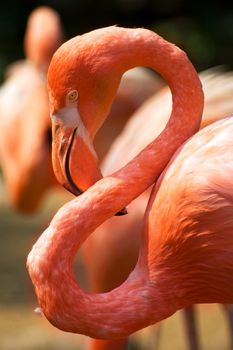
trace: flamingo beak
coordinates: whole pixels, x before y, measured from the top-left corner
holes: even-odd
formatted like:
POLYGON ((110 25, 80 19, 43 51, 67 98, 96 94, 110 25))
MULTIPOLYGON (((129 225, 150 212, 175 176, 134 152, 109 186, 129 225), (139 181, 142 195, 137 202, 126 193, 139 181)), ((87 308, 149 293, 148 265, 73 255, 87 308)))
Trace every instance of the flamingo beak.
POLYGON ((58 181, 61 185, 76 196, 80 195, 82 192, 75 184, 70 173, 70 166, 69 168, 70 160, 70 154, 72 147, 73 141, 77 128, 71 129, 65 132, 62 128, 52 122, 52 136, 53 140, 52 153, 52 158, 54 171, 58 181))
POLYGON ((76 196, 77 196, 86 190, 97 181, 103 177, 98 167, 98 161, 91 143, 89 140, 88 133, 82 122, 80 117, 76 108, 65 107, 59 111, 56 115, 52 116, 52 135, 53 139, 52 150, 52 158, 54 171, 58 181, 65 188, 76 196))
MULTIPOLYGON (((65 107, 59 111, 56 115, 52 116, 52 136, 53 140, 52 147, 52 158, 54 171, 58 181, 62 186, 76 196, 81 194, 97 181, 103 177, 98 167, 96 154, 90 141, 87 130, 83 124, 76 108, 65 107)), ((114 215, 120 216, 128 214, 126 207, 122 209, 114 215)))

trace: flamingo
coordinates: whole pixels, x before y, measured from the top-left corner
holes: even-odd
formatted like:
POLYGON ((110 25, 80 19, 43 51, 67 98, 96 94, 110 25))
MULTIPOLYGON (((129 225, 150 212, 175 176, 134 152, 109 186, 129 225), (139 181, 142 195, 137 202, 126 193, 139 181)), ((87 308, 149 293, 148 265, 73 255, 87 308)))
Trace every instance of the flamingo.
POLYGON ((58 14, 55 10, 50 7, 46 6, 40 6, 33 10, 29 16, 27 23, 27 26, 24 39, 24 46, 25 52, 27 59, 35 65, 40 71, 44 71, 46 74, 52 56, 56 49, 60 46, 64 39, 64 36, 61 23, 60 18, 58 14))
POLYGON ((199 128, 203 106, 203 95, 199 79, 192 65, 183 52, 154 33, 145 29, 130 29, 111 27, 97 30, 67 42, 56 53, 51 61, 48 78, 54 141, 53 157, 54 168, 61 183, 75 193, 83 192, 81 196, 69 202, 58 211, 48 228, 34 245, 28 257, 27 264, 42 312, 53 325, 63 330, 82 334, 101 339, 120 339, 142 328, 166 318, 178 310, 196 303, 232 303, 232 241, 230 233, 232 229, 232 180, 229 173, 233 166, 229 149, 232 144, 231 134, 233 126, 232 118, 224 119, 209 126, 190 138, 199 128), (156 70, 167 80, 173 94, 173 109, 168 123, 160 135, 123 168, 104 178, 99 170, 92 142, 96 132, 107 115, 123 71, 138 65, 148 66, 156 70), (72 263, 77 250, 96 227, 119 211, 156 181, 145 213, 142 244, 137 265, 123 284, 110 292, 96 294, 84 292, 79 286, 72 271, 72 263), (70 48, 77 56, 69 68, 70 48), (64 58, 69 75, 63 76, 61 68, 64 64, 64 58), (72 168, 72 161, 77 155, 78 165, 72 168), (86 157, 88 172, 84 167, 82 156, 86 157))
MULTIPOLYGON (((131 195, 124 193, 123 200, 117 196, 116 203, 109 205, 109 196, 105 202, 103 196, 107 194, 110 187, 110 199, 117 190, 122 193, 123 182, 126 180, 132 185, 132 178, 127 180, 124 171, 120 170, 111 177, 104 179, 93 186, 84 194, 80 198, 65 206, 57 215, 49 228, 34 247, 28 259, 29 272, 35 284, 38 297, 44 313, 51 322, 60 328, 71 331, 79 332, 104 338, 111 337, 113 338, 128 334, 135 330, 165 317, 172 313, 177 309, 196 302, 229 302, 232 298, 229 287, 224 284, 216 288, 215 283, 216 276, 221 279, 225 266, 218 266, 214 281, 210 278, 207 280, 214 285, 213 289, 206 287, 206 275, 201 280, 202 284, 201 288, 191 283, 193 277, 197 278, 202 274, 199 267, 196 272, 192 265, 193 262, 197 263, 198 268, 198 258, 191 260, 190 266, 190 255, 184 247, 188 246, 177 232, 178 240, 176 241, 173 235, 169 236, 165 229, 165 240, 160 239, 160 235, 150 235, 144 241, 144 245, 136 268, 125 283, 120 287, 110 293, 102 295, 85 295, 78 287, 70 271, 72 258, 77 247, 80 243, 77 238, 81 241, 89 234, 91 230, 103 220, 106 215, 110 216, 115 212, 116 208, 120 209, 121 204, 126 202, 138 193, 138 189, 126 189, 131 195), (166 266, 167 262, 173 263, 178 259, 178 267, 184 267, 180 266, 179 253, 186 251, 186 258, 188 258, 189 266, 190 270, 194 270, 187 282, 182 284, 183 288, 180 288, 180 282, 175 289, 175 296, 166 289, 161 291, 159 287, 163 287, 164 280, 161 276, 165 277, 165 282, 168 282, 167 274, 163 275, 165 267, 170 269, 174 272, 174 265, 166 266), (124 300, 123 294, 127 291, 135 299, 139 301, 140 310, 144 312, 138 317, 132 307, 131 301, 127 294, 124 300), (87 206, 92 210, 92 215, 95 210, 100 217, 92 216, 91 225, 87 224, 84 212, 87 206), (102 306, 108 306, 107 311, 110 315, 107 320, 103 320, 103 327, 99 328, 96 322, 100 322, 100 314, 103 315, 106 310, 102 306), (164 251, 169 253, 167 259, 157 253, 153 248, 153 242, 164 251), (59 291, 55 293, 56 286, 55 282, 60 274, 62 275, 62 285, 59 286, 59 291), (147 303, 148 298, 151 299, 152 305, 157 307, 157 311, 156 316, 151 307, 147 308, 149 302, 147 303), (45 269, 48 265, 57 264, 54 273, 45 269), (78 219, 72 227, 73 212, 78 211, 78 219), (112 310, 110 310, 115 307, 119 313, 113 317, 112 310), (74 298, 78 296, 79 308, 74 303, 74 298), (173 247, 170 246, 168 238, 177 244, 173 247), (72 230, 67 234, 67 227, 71 223, 72 230), (65 253, 61 253, 59 257, 59 248, 65 249, 65 253), (94 208, 88 206, 89 202, 95 203, 94 208), (92 307, 95 307, 95 314, 91 314, 92 307), (99 205, 95 200, 95 197, 101 200, 99 205), (99 186, 104 193, 98 194, 99 186), (71 244, 74 239, 74 235, 77 240, 75 244, 71 244), (173 249, 176 259, 170 254, 173 249), (150 242, 149 238, 152 238, 152 245, 147 246, 150 242), (79 310, 79 317, 75 317, 77 310, 79 310), (62 286, 63 282, 66 287, 66 293, 62 286), (71 286, 68 292, 67 287, 70 282, 71 286), (64 271, 62 270, 61 263, 64 263, 64 271), (124 320, 124 325, 120 324, 120 320, 124 320), (190 285, 194 287, 194 291, 190 289, 190 285), (52 241, 57 246, 52 247, 52 241), (147 281, 150 285, 144 286, 147 281), (57 236, 58 234, 60 240, 56 240, 57 236), (162 286, 160 279, 158 279, 158 273, 162 282, 162 286), (69 308, 73 302, 72 310, 69 308), (66 256, 67 251, 71 256, 66 256), (63 223, 64 217, 66 217, 65 223, 63 223), (122 303, 119 307, 119 300, 122 303), (189 291, 194 292, 189 295, 189 291), (129 292, 132 287, 132 293, 129 292), (107 203, 106 207, 102 206, 107 203), (88 315, 84 314, 88 311, 88 315), (158 297, 159 301, 155 299, 158 297), (170 304, 170 297, 172 300, 170 304), (159 303, 163 301, 162 305, 159 303), (65 305, 61 302, 64 301, 65 305), (165 301, 166 307, 164 306, 165 301)), ((154 231, 150 231, 150 221, 157 215, 153 216, 153 209, 155 205, 164 181, 164 180, 157 185, 157 196, 153 195, 147 211, 147 217, 145 235, 154 231)), ((206 272, 211 271, 212 265, 217 252, 207 248, 213 245, 208 245, 209 239, 209 235, 206 242, 204 239, 204 244, 200 246, 194 244, 194 250, 198 257, 196 249, 204 247, 210 253, 211 257, 209 262, 211 266, 201 266, 206 272)), ((69 111, 68 118, 59 122, 69 122, 67 127, 71 127, 74 115, 73 114, 74 104, 64 108, 69 111)), ((203 239, 195 236, 194 229, 191 224, 192 231, 187 236, 187 241, 201 243, 203 239)), ((212 129, 220 132, 223 124, 223 130, 232 126, 228 120, 212 129)), ((201 105, 201 95, 196 85, 195 96, 199 98, 195 101, 199 103, 199 108, 201 105)), ((72 135, 67 156, 70 157, 71 147, 75 145, 74 139, 75 135, 72 135)), ((68 94, 73 103, 77 96, 77 91, 75 90, 68 94)), ((137 164, 140 169, 141 163, 146 163, 139 154, 137 158, 137 164)), ((131 169, 134 162, 132 161, 124 169, 131 169)), ((179 268, 174 276, 176 281, 179 276, 179 268)), ((152 152, 152 143, 146 150, 152 152)), ((183 108, 178 111, 184 118, 183 108)), ((170 84, 174 87, 173 94, 175 94, 175 89, 171 78, 170 84)), ((163 132, 159 138, 160 141, 162 137, 167 132, 163 132)), ((205 261, 206 256, 201 255, 201 259, 205 261)), ((168 123, 168 128, 170 128, 175 125, 168 123)), ((172 116, 176 115, 174 106, 173 112, 172 116)), ((164 159, 162 159, 162 169, 164 166, 164 159)), ((81 131, 83 131, 84 126, 81 124, 81 131)), ((167 210, 167 200, 166 202, 165 213, 167 210)), ((192 76, 192 83, 196 82, 192 76)), ((189 113, 194 112, 188 108, 189 113)), ((197 136, 202 136, 207 134, 204 133, 197 136)), ((193 109, 197 112, 196 108, 196 104, 193 109)), ((144 185, 148 183, 146 178, 144 185)), ((184 231, 188 227, 184 225, 184 231)), ((189 73, 186 77, 191 78, 189 73)), ((181 99, 184 104, 186 100, 181 99)), ((209 129, 211 135, 212 128, 210 128, 209 129)), ((168 223, 166 227, 171 228, 168 223)), ((173 224, 172 229, 176 231, 173 224)), ((177 100, 174 98, 174 105, 177 100)), ((212 136, 216 136, 213 131, 212 136)), ((165 214, 166 220, 165 224, 168 220, 165 214)), ((177 86, 180 88, 182 83, 177 86)), ((172 148, 169 144, 169 150, 172 148)), ((136 177, 138 180, 138 171, 136 177)), ((198 229, 204 229, 203 226, 198 229)), ((216 250, 219 251, 219 245, 216 250)), ((199 146, 199 142, 195 143, 199 146)), ((229 251, 229 243, 227 247, 229 251)), ((89 140, 85 139, 86 143, 89 140)), ((134 181, 136 176, 133 176, 134 181)), ((57 116, 55 120, 57 123, 57 116)), ((195 115, 199 115, 199 112, 195 115)))
POLYGON ((58 185, 54 175, 51 163, 51 154, 50 150, 51 144, 51 131, 46 80, 48 65, 55 50, 62 43, 63 37, 60 20, 58 14, 53 9, 43 6, 35 9, 29 17, 25 35, 25 51, 27 59, 21 62, 16 63, 9 69, 7 80, 1 88, 0 95, 0 123, 2 134, 0 142, 1 164, 5 181, 7 186, 9 199, 12 206, 26 213, 33 213, 37 208, 41 197, 49 188, 58 185))
MULTIPOLYGON (((88 268, 88 274, 91 279, 92 290, 99 291, 106 291, 115 287, 124 280, 135 264, 139 241, 134 235, 140 231, 141 226, 140 222, 144 212, 145 204, 149 197, 144 195, 140 200, 133 204, 132 214, 120 222, 115 218, 105 223, 105 227, 100 227, 98 235, 92 236, 87 241, 84 251, 86 258, 86 265, 88 268), (110 229, 114 232, 110 237, 109 233, 110 229), (102 247, 109 247, 104 252, 102 247), (124 247, 122 247, 121 241, 124 241, 124 247), (115 271, 114 275, 111 271, 115 271)), ((113 146, 104 163, 108 171, 112 171, 128 159, 133 155, 140 149, 152 140, 154 135, 160 132, 167 122, 170 107, 169 102, 169 89, 165 88, 154 97, 153 97, 136 112, 123 133, 113 146), (161 113, 156 117, 154 113, 157 109, 161 113), (144 123, 146 116, 148 124, 144 123), (116 157, 117 151, 118 160, 116 157)), ((201 74, 207 95, 205 113, 202 120, 201 127, 205 126, 217 119, 222 118, 233 109, 225 99, 227 95, 225 89, 221 89, 222 81, 222 77, 210 72, 201 74)), ((192 323, 193 315, 188 309, 186 312, 186 317, 189 321, 188 326, 192 328, 188 330, 190 339, 190 347, 193 349, 197 348, 197 339, 193 333, 192 323)), ((99 349, 113 348, 113 343, 108 344, 98 340, 94 342, 94 348, 99 349)), ((119 343, 115 344, 116 349, 124 348, 125 339, 119 343)), ((231 81, 231 77, 229 75, 228 82, 223 84, 228 86, 231 81)))

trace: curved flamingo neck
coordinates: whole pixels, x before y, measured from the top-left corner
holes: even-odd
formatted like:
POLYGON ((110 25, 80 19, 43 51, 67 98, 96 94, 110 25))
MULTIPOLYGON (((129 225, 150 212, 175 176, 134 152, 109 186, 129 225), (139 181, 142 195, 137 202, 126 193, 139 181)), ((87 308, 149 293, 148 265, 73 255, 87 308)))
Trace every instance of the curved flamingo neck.
MULTIPOLYGON (((86 293, 80 289, 72 272, 72 264, 77 250, 85 239, 102 223, 124 207, 155 181, 179 146, 198 129, 203 107, 203 95, 198 75, 184 53, 173 45, 168 43, 152 32, 145 30, 130 30, 123 29, 128 35, 120 39, 126 41, 128 52, 119 53, 124 59, 124 65, 119 64, 117 68, 123 71, 131 65, 142 65, 150 67, 158 71, 169 83, 173 96, 173 108, 171 117, 164 131, 136 157, 123 168, 111 175, 99 181, 79 197, 68 203, 56 214, 49 227, 38 240, 28 257, 28 267, 30 275, 33 281, 40 305, 47 318, 56 326, 64 330, 88 335, 97 338, 121 338, 143 327, 167 317, 176 311, 181 306, 176 304, 168 286, 167 277, 163 277, 163 271, 157 270, 157 281, 151 282, 147 269, 147 257, 143 256, 135 269, 124 284, 109 293, 95 294, 86 293), (137 42, 133 51, 130 46, 132 42, 137 42)), ((115 28, 117 32, 121 28, 115 28)))
POLYGON ((87 335, 97 339, 121 339, 138 330, 170 316, 182 306, 173 301, 172 289, 169 285, 168 277, 163 278, 162 271, 158 271, 158 282, 151 282, 148 273, 145 259, 141 259, 134 270, 123 284, 110 292, 97 294, 84 292, 77 282, 72 270, 73 261, 77 251, 92 230, 86 219, 88 207, 90 217, 96 214, 97 218, 91 227, 98 226, 103 219, 101 206, 94 207, 95 190, 91 189, 79 197, 63 206, 55 216, 50 225, 34 246, 28 257, 27 263, 30 275, 33 281, 39 304, 46 318, 55 326, 65 331, 87 335))

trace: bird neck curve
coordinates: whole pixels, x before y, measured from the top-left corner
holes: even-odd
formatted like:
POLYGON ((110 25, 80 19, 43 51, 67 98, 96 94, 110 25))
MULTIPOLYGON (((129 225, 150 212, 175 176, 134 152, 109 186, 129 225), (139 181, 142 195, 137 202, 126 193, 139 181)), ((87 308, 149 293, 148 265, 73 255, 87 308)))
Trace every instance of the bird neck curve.
POLYGON ((34 246, 28 258, 28 267, 30 275, 34 284, 39 303, 46 317, 57 327, 66 331, 85 334, 92 337, 113 339, 123 337, 141 328, 167 317, 177 310, 178 306, 172 303, 172 297, 162 288, 163 280, 161 276, 160 281, 152 288, 147 269, 146 257, 140 261, 125 283, 108 293, 96 294, 89 294, 81 290, 72 272, 72 265, 77 250, 83 242, 99 225, 126 206, 149 186, 154 183, 165 167, 178 147, 198 129, 202 113, 203 103, 203 95, 200 82, 197 73, 186 56, 182 51, 153 33, 143 29, 130 30, 132 41, 138 43, 134 50, 130 51, 130 41, 124 68, 137 65, 147 66, 157 71, 166 79, 171 89, 173 100, 173 107, 170 119, 163 132, 137 156, 124 167, 113 174, 97 182, 79 197, 68 203, 58 211, 47 230, 42 235, 34 246))
POLYGON ((77 251, 90 233, 87 217, 87 204, 90 210, 89 217, 95 212, 98 223, 100 216, 92 206, 93 202, 92 193, 89 199, 82 195, 64 206, 58 211, 50 225, 33 247, 28 257, 27 266, 35 288, 41 311, 54 326, 64 331, 82 334, 98 339, 121 339, 138 330, 160 321, 170 316, 179 309, 180 305, 174 303, 172 293, 167 276, 164 280, 162 271, 158 272, 158 280, 155 285, 150 281, 145 260, 141 259, 125 282, 118 287, 106 293, 88 293, 80 287, 72 270, 73 262, 77 251), (79 208, 79 213, 77 217, 77 204, 79 208), (77 220, 73 220, 76 215, 77 220))

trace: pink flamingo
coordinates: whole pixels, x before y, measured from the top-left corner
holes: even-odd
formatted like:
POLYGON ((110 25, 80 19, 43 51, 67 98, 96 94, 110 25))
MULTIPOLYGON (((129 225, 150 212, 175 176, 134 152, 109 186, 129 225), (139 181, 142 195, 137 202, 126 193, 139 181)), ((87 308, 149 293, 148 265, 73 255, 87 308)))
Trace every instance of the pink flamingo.
MULTIPOLYGON (((178 58, 172 51, 176 49, 172 46, 168 53, 174 64, 182 63, 183 73, 172 80, 171 69, 163 72, 165 60, 157 62, 160 72, 164 74, 172 87, 174 104, 172 116, 164 132, 131 162, 121 170, 97 183, 78 199, 65 206, 57 215, 49 228, 35 246, 28 260, 30 274, 35 283, 37 295, 44 313, 49 320, 61 329, 79 332, 102 338, 116 338, 127 335, 133 331, 166 317, 180 308, 196 302, 228 302, 233 299, 229 287, 231 280, 216 286, 216 282, 223 275, 226 264, 224 260, 216 269, 215 260, 219 247, 212 236, 215 248, 212 252, 209 235, 196 234, 206 226, 201 225, 194 230, 192 220, 187 216, 187 226, 180 225, 179 230, 170 223, 167 216, 162 215, 158 222, 164 224, 166 230, 160 235, 153 235, 153 227, 158 227, 154 220, 159 199, 160 190, 163 186, 165 176, 157 187, 157 196, 151 201, 147 210, 144 245, 136 268, 124 284, 110 293, 97 295, 84 294, 78 287, 70 271, 72 258, 77 247, 93 228, 119 210, 146 188, 156 179, 178 145, 197 128, 202 106, 202 96, 198 81, 190 64, 188 68, 189 74, 185 71, 184 59, 178 58), (173 137, 174 144, 165 143, 168 148, 160 150, 161 159, 157 159, 151 164, 145 155, 154 155, 153 145, 159 150, 158 146, 162 145, 164 134, 166 138, 170 132, 173 137), (211 272, 214 264, 214 278, 207 279, 212 288, 206 285, 206 278, 197 266, 203 262, 203 270, 211 272), (137 300, 142 313, 138 316, 131 299, 137 300), (210 260, 203 254, 197 255, 198 249, 204 247, 210 255, 210 260), (146 164, 150 174, 144 177, 139 174, 146 164), (57 263, 54 273, 44 268, 57 263), (194 117, 184 127, 183 123, 187 115, 194 117), (57 277, 61 275, 59 290, 55 293, 57 277), (105 312, 111 316, 103 319, 102 328, 98 327, 105 312), (72 222, 74 210, 77 210, 78 221, 72 222), (184 98, 187 91, 191 94, 189 100, 184 98), (85 212, 88 207, 89 211, 87 224, 85 212), (117 310, 118 314, 113 316, 111 308, 117 310), (183 280, 184 272, 189 272, 188 277, 183 280), (126 168, 131 175, 130 180, 126 175, 126 168), (195 276, 202 286, 196 286, 195 276), (181 120, 176 123, 177 111, 181 120), (137 167, 136 171, 132 169, 136 162, 137 167), (165 287, 165 281, 172 289, 165 287), (77 296, 79 305, 74 303, 77 296), (68 292, 67 288, 69 282, 71 286, 68 292), (132 184, 137 180, 137 187, 132 184), (190 223, 192 230, 188 231, 190 223), (79 310, 79 317, 75 316, 79 310), (71 231, 67 230, 70 224, 71 231), (187 268, 184 262, 189 263, 187 268)), ((52 96, 60 113, 56 116, 55 123, 60 124, 55 126, 55 133, 62 139, 62 128, 66 125, 65 132, 70 142, 66 152, 62 147, 59 154, 67 167, 61 176, 69 187, 70 177, 66 174, 72 154, 72 147, 79 145, 90 147, 90 139, 86 137, 94 134, 95 129, 88 125, 88 117, 84 126, 79 118, 79 137, 85 140, 75 142, 77 122, 74 118, 77 95, 77 90, 68 91, 65 85, 59 85, 60 91, 53 87, 58 95, 52 96), (59 100, 64 92, 68 94, 65 108, 59 100), (71 133, 72 127, 76 131, 71 133), (84 133, 89 130, 89 134, 84 133)), ((211 137, 216 136, 212 130, 222 131, 231 128, 231 119, 207 129, 211 137)), ((137 35, 132 37, 138 43, 145 32, 149 36, 148 31, 137 30, 137 35)), ((84 109, 80 108, 85 106, 85 93, 81 104, 79 101, 79 109, 85 117, 84 109)), ((95 176, 90 176, 87 182, 80 181, 81 188, 87 186, 95 176)), ((93 153, 89 157, 89 161, 96 162, 93 153)), ((207 135, 203 132, 197 135, 197 139, 207 135)), ((168 45, 159 39, 163 49, 168 45)), ((97 31, 93 36, 101 41, 97 31)), ((231 241, 224 245, 229 249, 231 241)), ((165 202, 166 215, 168 201, 165 202)), ((107 36, 103 35, 103 44, 107 36)), ((182 201, 184 197, 176 197, 182 201)), ((72 182, 71 187, 77 185, 72 182)), ((99 125, 96 120, 95 127, 99 125)), ((58 161, 57 171, 60 165, 58 161)), ((94 165, 90 164, 92 170, 94 165)))
MULTIPOLYGON (((85 260, 91 282, 91 289, 95 291, 106 291, 115 287, 125 279, 128 274, 132 269, 136 262, 139 240, 139 233, 141 226, 140 222, 144 212, 145 204, 149 196, 145 196, 139 202, 134 203, 131 215, 119 222, 116 218, 105 224, 105 231, 103 226, 99 229, 101 235, 91 236, 84 248, 85 260), (110 227, 117 233, 110 236, 109 231, 110 227), (108 247, 109 249, 103 251, 103 247, 108 247), (124 241, 124 247, 122 247, 122 241, 124 241), (111 271, 115 271, 114 275, 111 271)), ((169 89, 165 88, 157 96, 150 99, 136 114, 129 124, 119 141, 116 145, 115 149, 118 155, 121 150, 120 163, 124 162, 128 155, 132 156, 132 150, 136 154, 135 150, 141 149, 153 139, 165 126, 168 119, 170 106, 169 101, 169 89), (155 111, 163 111, 156 118, 155 111), (144 116, 146 116, 148 123, 146 125, 144 116), (130 143, 134 145, 130 151, 130 143), (119 148, 119 142, 122 146, 119 148)), ((221 118, 226 114, 225 111, 229 111, 229 106, 222 104, 219 109, 220 113, 213 114, 213 108, 206 109, 205 119, 203 118, 205 125, 211 122, 216 118, 221 118)), ((186 309, 187 324, 189 328, 190 348, 197 348, 196 339, 193 326, 193 313, 186 309)), ((77 159, 74 157, 70 159, 70 172, 75 180, 77 175, 86 179, 86 175, 82 173, 82 169, 77 168, 77 159)), ((109 345, 102 341, 94 340, 94 348, 99 349, 109 347, 124 348, 125 340, 120 341, 114 344, 111 341, 109 345)), ((119 161, 114 154, 114 147, 107 158, 108 170, 112 171, 115 166, 119 166, 119 161)), ((206 90, 213 92, 208 94, 207 103, 216 107, 216 96, 213 90, 213 86, 217 79, 213 79, 211 88, 206 90)), ((220 92, 217 101, 223 100, 220 92)), ((203 80, 209 80, 210 76, 204 76, 203 80)), ((86 158, 80 153, 85 164, 86 158)), ((89 174, 90 172, 88 168, 84 170, 89 174)), ((59 178, 62 183, 64 179, 59 178)), ((59 171, 58 179, 61 174, 59 171)), ((83 168, 87 167, 86 163, 83 168)), ((100 175, 97 172, 96 176, 100 175)))
POLYGON ((232 229, 232 179, 228 174, 232 167, 231 155, 229 151, 232 141, 231 135, 233 124, 231 117, 213 124, 193 137, 174 155, 175 151, 198 129, 203 105, 203 96, 198 76, 183 52, 150 31, 139 29, 134 30, 112 27, 95 31, 68 42, 57 51, 50 66, 49 75, 50 100, 54 126, 54 163, 57 174, 66 187, 75 192, 87 190, 80 197, 66 204, 57 214, 49 227, 34 246, 28 258, 28 267, 42 311, 51 323, 63 330, 85 334, 95 338, 120 339, 139 329, 170 316, 177 310, 196 303, 209 302, 232 303, 232 241, 230 233, 232 229), (171 116, 163 132, 126 166, 94 184, 101 176, 91 141, 108 112, 122 72, 136 65, 145 65, 156 69, 169 83, 173 96, 173 108, 171 116), (144 235, 138 263, 128 279, 119 287, 107 293, 93 294, 82 291, 76 281, 71 269, 76 250, 97 226, 120 210, 156 181, 164 169, 149 201, 144 220, 144 235), (72 73, 65 80, 59 68, 64 62, 62 57, 69 54, 70 44, 76 52, 77 58, 71 69, 72 73), (70 165, 79 148, 87 158, 89 172, 83 170, 84 162, 79 154, 77 168, 71 170, 70 165), (76 171, 77 176, 82 169, 87 178, 75 177, 75 183, 70 174, 76 171), (188 156, 195 151, 195 158, 188 156), (91 95, 93 103, 88 103, 91 95))

